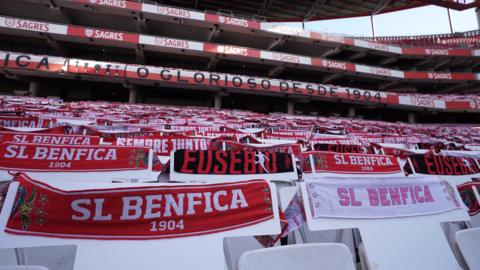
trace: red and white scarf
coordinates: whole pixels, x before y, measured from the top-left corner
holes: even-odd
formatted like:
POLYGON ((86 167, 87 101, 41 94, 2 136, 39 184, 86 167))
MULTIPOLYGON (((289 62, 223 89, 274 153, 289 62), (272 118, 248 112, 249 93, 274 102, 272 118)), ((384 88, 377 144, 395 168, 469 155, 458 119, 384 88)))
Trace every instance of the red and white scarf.
POLYGON ((311 180, 306 183, 313 217, 350 218, 387 218, 424 215, 440 213, 460 208, 460 204, 453 187, 447 181, 432 177, 416 178, 394 177, 374 179, 356 178, 343 179, 322 177, 324 178, 311 180))

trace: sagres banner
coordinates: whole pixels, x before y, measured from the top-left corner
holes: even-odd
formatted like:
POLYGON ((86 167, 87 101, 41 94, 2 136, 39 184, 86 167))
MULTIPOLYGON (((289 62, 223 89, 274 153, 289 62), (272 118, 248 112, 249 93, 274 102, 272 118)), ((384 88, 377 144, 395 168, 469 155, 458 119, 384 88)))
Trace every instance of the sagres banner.
POLYGON ((149 149, 142 147, 97 146, 61 145, 48 145, 26 144, 4 143, 0 145, 0 169, 16 171, 45 171, 49 172, 60 171, 64 172, 83 171, 89 172, 96 171, 144 170, 142 169, 148 169, 149 157, 149 149))
POLYGON ((19 190, 16 196, 12 212, 5 229, 7 233, 50 237, 111 240, 121 239, 126 240, 155 239, 191 236, 221 232, 251 225, 273 219, 270 188, 265 180, 256 180, 223 184, 145 186, 122 188, 79 190, 67 191, 58 189, 43 183, 35 181, 23 175, 19 175, 19 190))
POLYGON ((460 208, 460 204, 453 187, 446 181, 434 177, 416 178, 395 177, 383 178, 354 178, 344 179, 323 177, 306 183, 311 208, 313 217, 350 218, 387 218, 424 215, 440 213, 460 208))

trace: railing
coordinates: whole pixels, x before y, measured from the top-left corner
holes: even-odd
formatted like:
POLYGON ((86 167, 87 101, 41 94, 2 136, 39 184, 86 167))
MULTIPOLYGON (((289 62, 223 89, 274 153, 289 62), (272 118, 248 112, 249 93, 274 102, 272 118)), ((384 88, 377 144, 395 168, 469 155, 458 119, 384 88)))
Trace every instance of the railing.
MULTIPOLYGON (((219 15, 226 16, 234 18, 250 20, 261 22, 266 22, 266 17, 258 15, 252 15, 250 16, 235 14, 230 10, 221 9, 217 11, 208 10, 204 10, 205 13, 207 13, 219 15)), ((148 0, 127 0, 130 2, 142 3, 147 4, 159 6, 159 3, 154 1, 148 0)), ((184 10, 200 12, 199 10, 188 8, 176 6, 161 4, 161 6, 169 7, 179 9, 184 9, 184 10)))
POLYGON ((206 10, 203 12, 207 13, 219 15, 224 16, 241 19, 253 21, 263 22, 267 22, 266 17, 258 15, 247 16, 245 15, 234 14, 233 11, 229 10, 219 9, 218 11, 206 10))
POLYGON ((480 47, 480 30, 474 30, 465 32, 450 34, 424 35, 414 36, 400 36, 378 37, 373 38, 371 37, 356 37, 359 39, 376 42, 388 44, 395 44, 404 47, 419 47, 442 48, 476 48, 480 47))

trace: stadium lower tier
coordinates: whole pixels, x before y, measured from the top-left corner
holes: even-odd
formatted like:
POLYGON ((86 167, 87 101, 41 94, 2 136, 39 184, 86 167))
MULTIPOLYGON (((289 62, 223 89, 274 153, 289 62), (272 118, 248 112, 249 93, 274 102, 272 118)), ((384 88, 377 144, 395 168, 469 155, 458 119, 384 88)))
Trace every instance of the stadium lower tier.
MULTIPOLYGON (((183 270, 192 269, 192 263, 201 269, 217 269, 242 270, 242 255, 249 251, 269 252, 288 242, 286 249, 312 248, 301 244, 324 242, 326 250, 317 251, 313 256, 327 255, 330 264, 341 265, 350 264, 349 269, 380 262, 379 270, 402 269, 407 262, 410 269, 431 269, 450 270, 461 264, 462 269, 475 269, 478 241, 468 247, 457 235, 472 232, 464 228, 479 227, 480 130, 476 125, 448 124, 409 124, 334 117, 318 117, 187 106, 174 106, 85 101, 65 102, 57 98, 37 98, 18 96, 0 96, 0 265, 16 264, 27 256, 29 264, 44 265, 53 270, 64 270, 55 266, 60 261, 72 269, 91 269, 92 261, 99 268, 131 269, 132 264, 146 269, 155 264, 183 270), (331 245, 342 246, 347 256, 335 257, 329 252, 331 245), (425 258, 443 254, 431 262, 425 258), (395 238, 395 246, 385 240, 395 238), (136 256, 117 256, 126 253, 136 256)), ((297 254, 288 258, 290 265, 302 263, 297 254)))
POLYGON ((479 113, 403 109, 334 101, 289 99, 284 97, 272 96, 265 96, 231 92, 218 94, 218 92, 199 89, 150 86, 136 86, 133 90, 117 83, 110 83, 85 80, 50 79, 37 79, 33 82, 6 79, 0 77, 1 87, 0 93, 11 95, 14 88, 17 94, 24 94, 33 88, 38 96, 58 97, 64 100, 73 101, 86 101, 91 100, 95 101, 126 102, 134 97, 137 103, 144 104, 160 104, 174 106, 195 106, 200 107, 244 110, 267 114, 276 112, 287 113, 290 108, 292 115, 319 116, 333 116, 392 122, 427 123, 447 123, 451 124, 470 123, 477 123, 480 117, 479 113))
MULTIPOLYGON (((480 129, 474 124, 408 124, 399 122, 393 123, 352 118, 314 116, 292 115, 281 113, 260 113, 251 111, 234 109, 221 109, 193 106, 179 106, 152 104, 133 104, 114 102, 95 102, 91 101, 65 102, 58 98, 42 98, 18 96, 0 96, 2 120, 0 126, 6 129, 38 129, 44 129, 48 133, 53 128, 55 134, 56 126, 71 125, 76 126, 75 132, 85 135, 91 133, 96 136, 103 134, 108 137, 116 137, 114 133, 109 136, 109 131, 140 132, 151 130, 178 132, 192 131, 198 135, 209 136, 207 132, 212 132, 251 135, 263 133, 262 129, 279 130, 292 130, 284 133, 284 139, 300 140, 307 142, 313 138, 322 137, 321 134, 344 135, 349 139, 356 140, 360 137, 378 136, 382 137, 397 136, 404 138, 396 143, 410 143, 410 139, 415 139, 417 135, 423 137, 427 136, 429 140, 442 140, 446 143, 457 143, 470 144, 480 142, 480 129), (236 129, 260 129, 256 131, 243 132, 236 129), (78 131, 80 127, 86 131, 78 131)), ((259 101, 252 100, 251 103, 259 105, 263 101, 261 96, 259 101)), ((366 142, 390 142, 386 140, 366 142)), ((280 132, 277 139, 283 139, 280 132)), ((267 132, 267 137, 272 134, 267 132)))

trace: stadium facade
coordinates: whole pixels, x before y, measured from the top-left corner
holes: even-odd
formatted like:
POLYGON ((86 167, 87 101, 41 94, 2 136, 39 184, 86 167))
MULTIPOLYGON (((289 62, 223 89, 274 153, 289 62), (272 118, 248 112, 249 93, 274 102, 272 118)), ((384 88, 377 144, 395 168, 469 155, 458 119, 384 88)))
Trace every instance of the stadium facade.
POLYGON ((478 33, 474 32, 434 36, 366 39, 297 29, 270 23, 274 21, 292 21, 347 17, 386 12, 432 4, 460 10, 475 7, 476 2, 454 1, 302 1, 292 7, 287 1, 233 1, 221 5, 214 1, 166 1, 159 3, 113 0, 19 0, 0 2, 0 91, 4 94, 15 94, 35 96, 57 96, 65 100, 100 100, 179 105, 194 105, 221 108, 246 109, 261 112, 287 112, 291 114, 346 116, 388 121, 473 123, 479 121, 480 49, 476 48, 478 33))

